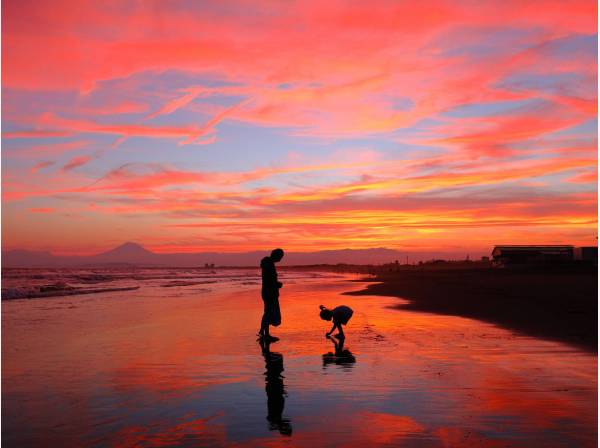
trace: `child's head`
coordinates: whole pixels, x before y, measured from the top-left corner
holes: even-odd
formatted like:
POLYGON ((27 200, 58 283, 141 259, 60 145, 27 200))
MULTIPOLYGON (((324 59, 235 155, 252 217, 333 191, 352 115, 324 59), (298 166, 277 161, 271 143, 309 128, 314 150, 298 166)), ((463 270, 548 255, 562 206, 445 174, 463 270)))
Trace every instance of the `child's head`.
POLYGON ((331 321, 333 316, 332 312, 328 309, 322 305, 320 305, 320 310, 321 308, 320 315, 321 319, 328 321, 331 321))

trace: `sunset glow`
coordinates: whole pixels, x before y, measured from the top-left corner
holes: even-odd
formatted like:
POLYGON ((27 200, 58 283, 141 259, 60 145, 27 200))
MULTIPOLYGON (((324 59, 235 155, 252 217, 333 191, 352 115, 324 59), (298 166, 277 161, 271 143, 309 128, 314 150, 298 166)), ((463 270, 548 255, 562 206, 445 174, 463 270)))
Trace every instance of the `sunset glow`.
POLYGON ((290 251, 382 247, 410 251, 487 254, 494 244, 597 244, 597 7, 594 1, 379 2, 174 1, 5 1, 2 5, 2 248, 44 250, 65 254, 87 254, 106 250, 125 241, 136 241, 157 252, 223 251, 238 252, 283 246, 290 251))
POLYGON ((458 317, 393 309, 400 301, 389 297, 337 295, 349 289, 362 289, 364 285, 347 279, 307 276, 285 285, 285 324, 276 329, 281 340, 270 348, 282 356, 282 384, 285 395, 283 415, 294 429, 290 438, 267 428, 269 390, 265 386, 265 362, 255 338, 248 338, 262 311, 256 307, 256 290, 236 287, 201 295, 189 289, 150 287, 116 296, 90 296, 83 307, 56 307, 50 318, 35 300, 20 301, 23 309, 4 304, 14 322, 6 331, 6 340, 16 341, 17 346, 5 348, 12 362, 3 363, 4 399, 12 404, 26 392, 37 399, 24 400, 12 415, 11 440, 28 440, 41 428, 45 429, 44 445, 65 446, 67 439, 81 446, 97 445, 121 447, 146 446, 183 446, 199 439, 196 445, 250 447, 313 447, 325 445, 351 447, 391 446, 497 447, 516 446, 592 446, 595 442, 597 357, 557 343, 528 338, 490 324, 458 317), (320 303, 347 303, 355 312, 347 328, 348 340, 345 346, 354 356, 353 363, 324 365, 324 357, 335 348, 322 334, 327 328, 315 311, 320 303), (25 322, 39 322, 36 331, 23 332, 25 322), (66 430, 51 431, 60 422, 66 430))

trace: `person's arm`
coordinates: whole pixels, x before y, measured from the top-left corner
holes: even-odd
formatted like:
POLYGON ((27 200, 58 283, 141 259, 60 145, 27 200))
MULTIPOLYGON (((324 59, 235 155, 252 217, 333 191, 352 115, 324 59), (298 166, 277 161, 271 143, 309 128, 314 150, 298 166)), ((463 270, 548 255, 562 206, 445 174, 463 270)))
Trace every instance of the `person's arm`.
POLYGON ((326 336, 328 336, 332 334, 335 329, 337 325, 334 321, 332 329, 328 332, 327 331, 326 336))
POLYGON ((274 278, 275 284, 278 289, 282 288, 283 284, 283 283, 279 281, 278 276, 277 270, 276 269, 274 265, 273 266, 274 278))

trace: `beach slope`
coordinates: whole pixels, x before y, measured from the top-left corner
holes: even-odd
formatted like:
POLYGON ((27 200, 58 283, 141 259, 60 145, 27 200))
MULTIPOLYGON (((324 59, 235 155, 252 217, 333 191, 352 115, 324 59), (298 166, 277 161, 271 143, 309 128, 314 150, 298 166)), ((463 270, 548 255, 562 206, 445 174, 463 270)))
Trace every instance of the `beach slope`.
POLYGON ((527 335, 569 343, 591 352, 597 352, 598 279, 596 269, 591 267, 506 269, 482 268, 441 269, 416 267, 378 274, 364 290, 347 293, 354 295, 377 295, 394 296, 407 299, 408 303, 398 304, 397 308, 473 318, 493 323, 527 335))

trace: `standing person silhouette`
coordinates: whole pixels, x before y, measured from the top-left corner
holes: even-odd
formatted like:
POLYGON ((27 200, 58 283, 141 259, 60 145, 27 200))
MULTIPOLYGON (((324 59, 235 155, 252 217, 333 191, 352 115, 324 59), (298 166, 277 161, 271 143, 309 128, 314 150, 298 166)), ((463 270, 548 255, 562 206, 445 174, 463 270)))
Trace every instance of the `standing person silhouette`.
POLYGON ((269 325, 278 326, 281 324, 281 316, 279 302, 279 290, 283 285, 278 281, 277 272, 275 267, 275 263, 280 262, 284 255, 284 251, 278 248, 273 250, 270 256, 265 257, 261 260, 262 280, 262 287, 261 294, 264 305, 264 311, 258 336, 272 342, 279 340, 278 338, 270 335, 269 330, 269 325))

